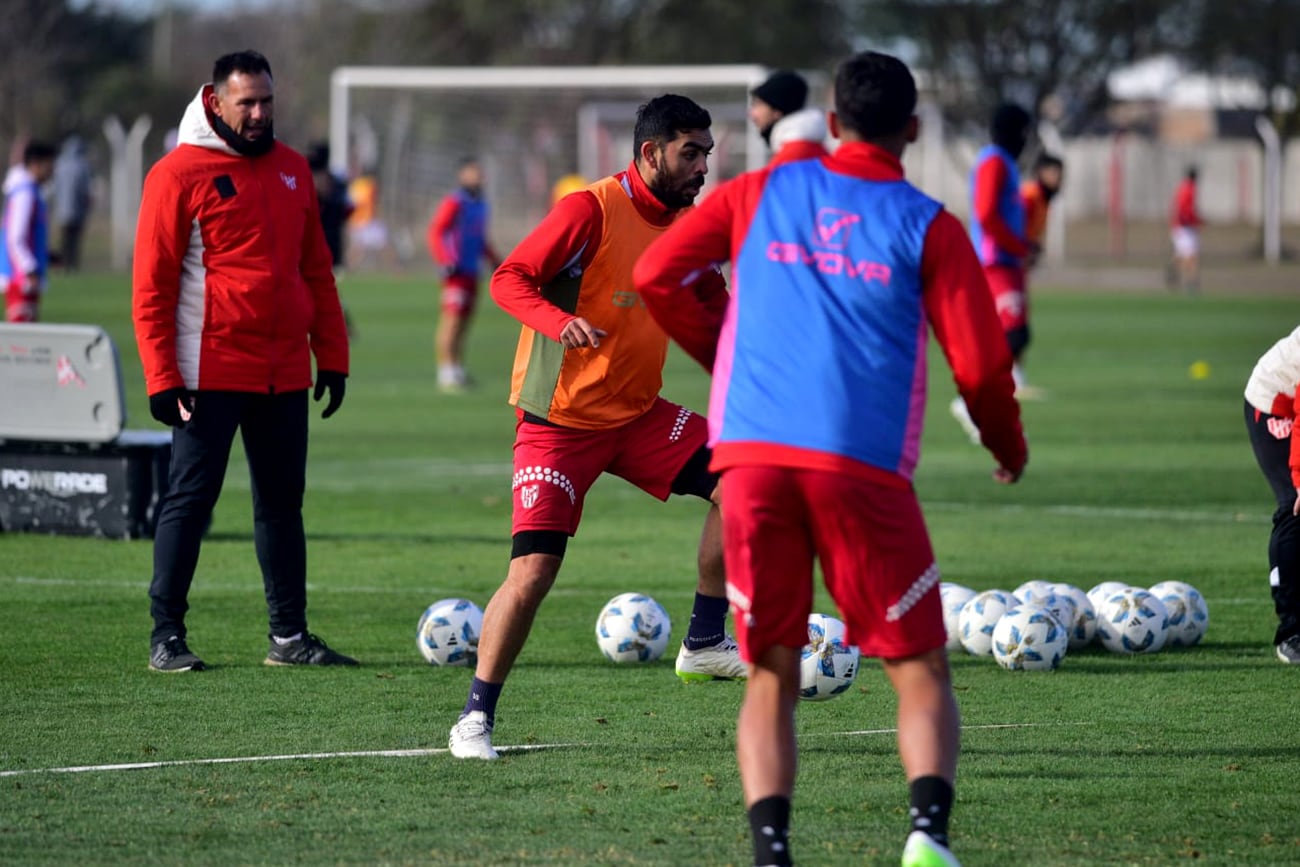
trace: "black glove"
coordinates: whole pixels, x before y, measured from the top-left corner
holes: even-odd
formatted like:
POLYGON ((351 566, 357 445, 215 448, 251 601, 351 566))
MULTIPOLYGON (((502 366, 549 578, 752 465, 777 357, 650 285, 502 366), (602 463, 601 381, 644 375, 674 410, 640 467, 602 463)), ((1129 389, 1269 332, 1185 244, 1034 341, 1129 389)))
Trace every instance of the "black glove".
POLYGON ((327 389, 329 393, 329 399, 321 417, 328 418, 335 413, 343 401, 346 387, 346 374, 338 372, 322 370, 318 372, 314 392, 314 400, 319 402, 327 389))
POLYGON ((184 388, 173 388, 149 396, 150 412, 153 418, 167 426, 174 427, 182 427, 186 420, 181 415, 180 405, 182 401, 192 412, 192 395, 184 388))

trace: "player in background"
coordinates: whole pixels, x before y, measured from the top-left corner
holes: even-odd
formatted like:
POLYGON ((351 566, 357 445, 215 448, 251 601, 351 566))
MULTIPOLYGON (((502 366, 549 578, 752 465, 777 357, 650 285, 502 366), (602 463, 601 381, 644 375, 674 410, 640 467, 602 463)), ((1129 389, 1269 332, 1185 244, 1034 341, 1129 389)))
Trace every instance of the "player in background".
POLYGON ((774 73, 752 90, 749 116, 761 136, 773 152, 772 162, 777 163, 823 156, 828 153, 824 145, 826 134, 824 114, 820 109, 806 107, 808 87, 804 78, 794 71, 782 70, 774 73))
POLYGON ((1027 460, 1008 351, 980 265, 958 219, 904 181, 901 154, 917 136, 916 87, 908 67, 893 57, 868 51, 841 64, 829 129, 842 143, 833 155, 750 172, 719 188, 650 247, 636 268, 635 283, 654 317, 687 352, 714 374, 708 418, 714 470, 722 472, 726 501, 723 519, 728 588, 743 658, 751 665, 737 731, 737 754, 758 866, 791 864, 786 834, 797 763, 793 716, 800 683, 799 663, 813 597, 813 560, 818 559, 853 644, 881 660, 898 696, 899 751, 910 788, 912 828, 903 853, 903 865, 953 865, 946 833, 958 753, 958 711, 951 686, 939 594, 940 576, 911 479, 919 454, 926 383, 926 333, 931 327, 998 465, 992 477, 1003 484, 1017 481, 1027 460), (733 289, 725 316, 703 303, 692 279, 723 259, 732 261, 733 289))
MULTIPOLYGON (((1025 272, 1025 261, 1035 250, 1025 235, 1025 210, 1020 195, 1020 181, 1017 161, 1029 139, 1030 115, 1023 107, 1005 102, 994 110, 990 125, 991 142, 978 153, 970 177, 971 201, 970 235, 985 275, 1014 364, 1013 375, 1018 387, 1023 383, 1020 360, 1030 340, 1025 272)), ((974 444, 980 444, 981 437, 966 403, 957 397, 950 405, 950 410, 974 444)))
POLYGON ((429 250, 443 277, 440 318, 435 337, 439 388, 446 393, 458 393, 470 385, 463 363, 465 341, 477 298, 481 262, 486 259, 493 271, 501 262, 488 237, 489 207, 482 194, 482 168, 476 159, 466 158, 461 162, 458 172, 458 187, 444 198, 430 221, 427 236, 429 250))
POLYGON ((1199 267, 1200 249, 1199 228, 1202 222, 1197 207, 1198 168, 1189 166, 1172 199, 1170 210, 1170 234, 1173 250, 1172 259, 1167 270, 1167 282, 1171 290, 1186 289, 1193 294, 1199 290, 1200 271, 1199 267))
MULTIPOLYGON (((562 199, 496 271, 490 284, 493 300, 522 323, 509 401, 517 410, 513 489, 512 550, 507 577, 485 609, 476 670, 464 710, 449 736, 450 752, 457 758, 497 759, 491 743, 496 704, 504 682, 526 640, 537 611, 559 573, 568 542, 578 528, 587 491, 603 471, 617 475, 663 501, 672 493, 694 495, 711 502, 699 545, 697 591, 688 632, 677 658, 676 672, 684 681, 744 677, 745 667, 724 627, 727 609, 716 476, 708 469, 707 426, 702 417, 659 396, 668 340, 632 287, 632 269, 641 253, 693 203, 703 185, 713 141, 709 112, 684 96, 664 94, 639 108, 634 133, 635 157, 627 169, 562 199)), ((719 315, 727 293, 720 272, 711 269, 696 282, 719 315)))
POLYGON ((1294 420, 1300 408, 1300 327, 1276 343, 1258 360, 1245 387, 1245 420, 1257 462, 1274 492, 1277 502, 1268 549, 1270 587, 1278 623, 1274 638, 1275 652, 1280 660, 1289 664, 1300 664, 1300 438, 1293 433, 1294 420))
MULTIPOLYGON (((1020 197, 1025 213, 1025 235, 1031 250, 1026 262, 1027 272, 1037 266, 1044 248, 1046 231, 1051 202, 1059 192, 1063 181, 1063 161, 1055 155, 1043 151, 1035 160, 1032 177, 1024 181, 1020 188, 1020 197)), ((1022 367, 1016 396, 1023 400, 1041 396, 1041 391, 1025 381, 1022 367)), ((1026 298, 1028 294, 1028 272, 1026 274, 1026 298)))
MULTIPOLYGON (((307 155, 317 196, 322 227, 330 254, 336 283, 341 281, 346 265, 345 259, 344 228, 355 208, 349 196, 347 182, 331 169, 329 161, 329 147, 327 143, 317 142, 311 146, 307 155)), ((357 339, 358 333, 348 309, 344 305, 343 310, 348 337, 353 340, 357 339)))
POLYGON ((0 220, 0 286, 4 291, 6 322, 38 322, 40 302, 50 264, 48 213, 39 188, 52 177, 57 151, 53 145, 39 141, 30 141, 23 149, 21 163, 11 167, 5 177, 3 215, 0 220))

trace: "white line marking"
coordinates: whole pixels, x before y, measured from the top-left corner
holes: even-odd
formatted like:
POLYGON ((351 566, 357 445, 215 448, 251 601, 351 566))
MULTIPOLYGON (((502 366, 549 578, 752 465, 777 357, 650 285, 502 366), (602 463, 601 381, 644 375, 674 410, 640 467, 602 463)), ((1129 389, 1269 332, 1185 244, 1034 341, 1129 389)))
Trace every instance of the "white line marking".
MULTIPOLYGON (((231 764, 299 760, 317 760, 341 758, 391 757, 398 758, 435 756, 449 752, 448 748, 427 748, 423 749, 354 751, 217 758, 77 766, 0 771, 0 778, 46 773, 60 773, 64 774, 152 769, 169 767, 231 764)), ((520 752, 586 746, 578 743, 555 743, 551 744, 530 744, 495 747, 500 752, 520 752)))
MULTIPOLYGON (((960 726, 962 731, 1013 729, 1037 727, 1089 726, 1095 724, 1087 721, 1080 722, 1030 723, 967 725, 960 726)), ((817 736, 851 736, 895 734, 899 731, 896 727, 880 729, 815 733, 802 733, 800 737, 817 736)))
POLYGON ((927 511, 968 511, 1022 513, 1040 513, 1065 517, 1125 520, 1164 521, 1179 523, 1265 523, 1271 520, 1271 512, 1226 512, 1149 508, 1095 506, 1072 504, 1038 505, 977 503, 942 501, 922 501, 922 508, 927 511))

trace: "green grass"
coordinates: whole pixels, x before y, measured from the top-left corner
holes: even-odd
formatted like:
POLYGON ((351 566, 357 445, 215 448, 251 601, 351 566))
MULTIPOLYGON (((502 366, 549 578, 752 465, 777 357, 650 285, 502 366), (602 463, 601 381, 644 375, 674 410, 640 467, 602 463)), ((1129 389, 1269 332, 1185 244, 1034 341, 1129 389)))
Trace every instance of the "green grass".
MULTIPOLYGON (((1009 674, 983 658, 953 660, 965 725, 953 844, 966 865, 1284 864, 1300 862, 1296 674, 1273 660, 1265 551, 1271 495, 1254 465, 1241 420, 1241 388, 1257 355, 1295 324, 1294 300, 1039 293, 1029 371, 1050 398, 1024 406, 1033 457, 1023 484, 1005 489, 990 482, 991 459, 965 442, 945 410, 952 390, 942 362, 933 364, 929 426, 918 484, 946 580, 1007 590, 1032 577, 1073 582, 1191 580, 1209 599, 1212 626, 1202 647, 1137 659, 1078 652, 1053 675, 1009 674), (1193 381, 1186 371, 1196 359, 1211 363, 1212 377, 1193 381)), ((431 280, 351 277, 343 291, 361 330, 345 407, 328 423, 313 419, 308 505, 311 628, 366 664, 351 671, 266 669, 265 607, 252 547, 247 475, 238 449, 191 594, 190 643, 213 667, 202 675, 160 676, 147 671, 149 543, 0 535, 0 770, 285 754, 443 748, 470 674, 427 667, 414 649, 414 623, 429 601, 458 594, 485 604, 508 563, 511 414, 503 399, 516 328, 489 304, 481 313, 469 360, 483 387, 457 399, 437 395, 430 358, 436 296, 431 280)), ((689 615, 700 503, 658 503, 609 478, 591 493, 585 523, 500 704, 498 743, 581 745, 511 754, 495 765, 456 763, 446 756, 299 760, 0 778, 0 864, 74 863, 707 864, 749 864, 749 845, 733 752, 740 684, 679 685, 668 661, 618 668, 599 658, 591 629, 601 604, 619 591, 646 590, 666 605, 680 630, 689 615)), ((843 734, 891 728, 896 704, 880 670, 869 664, 847 697, 799 709, 801 764, 792 843, 802 865, 895 864, 906 827, 906 795, 891 734, 843 734)), ((129 289, 121 276, 54 280, 46 319, 103 323, 118 339, 135 427, 149 423, 128 317, 129 289)), ((702 374, 674 353, 664 392, 699 408, 708 386, 702 374)))

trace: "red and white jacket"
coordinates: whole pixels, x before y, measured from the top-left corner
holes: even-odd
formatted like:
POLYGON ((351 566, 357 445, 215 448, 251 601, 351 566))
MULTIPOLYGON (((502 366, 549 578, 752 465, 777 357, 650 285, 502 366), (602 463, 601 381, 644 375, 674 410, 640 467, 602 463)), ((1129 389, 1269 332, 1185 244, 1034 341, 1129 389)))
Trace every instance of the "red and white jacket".
POLYGON ((307 389, 312 383, 311 355, 315 354, 317 369, 348 373, 347 334, 322 227, 312 175, 304 157, 278 141, 268 153, 254 157, 239 155, 217 135, 205 106, 212 85, 205 85, 186 111, 179 129, 179 145, 152 167, 146 179, 136 235, 133 268, 133 313, 137 340, 149 395, 173 388, 269 393, 307 389))
MULTIPOLYGON (((1258 412, 1292 422, 1300 412, 1300 326, 1275 343, 1257 362, 1248 380, 1245 390, 1246 401, 1258 412)), ((1293 484, 1300 490, 1300 437, 1291 434, 1290 466, 1293 484)))

